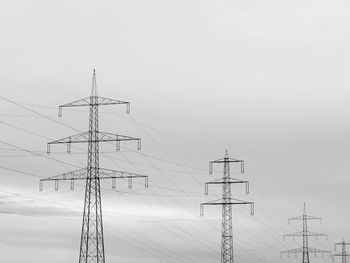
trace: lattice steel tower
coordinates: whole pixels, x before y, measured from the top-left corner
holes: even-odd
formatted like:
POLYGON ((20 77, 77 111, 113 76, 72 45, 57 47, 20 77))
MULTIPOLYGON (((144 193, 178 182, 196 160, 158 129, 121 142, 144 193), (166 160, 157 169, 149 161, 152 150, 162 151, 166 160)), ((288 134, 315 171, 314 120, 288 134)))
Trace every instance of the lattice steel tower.
POLYGON ((298 254, 302 254, 302 263, 309 263, 310 261, 310 253, 316 254, 315 255, 315 257, 318 253, 322 253, 323 256, 326 253, 331 253, 330 251, 309 247, 309 236, 313 236, 317 238, 321 236, 327 237, 327 235, 322 233, 312 232, 308 230, 308 221, 311 220, 323 220, 319 217, 316 217, 307 215, 306 210, 306 205, 304 202, 304 206, 303 215, 301 216, 291 218, 287 221, 290 223, 291 221, 298 220, 302 221, 303 229, 302 231, 297 232, 285 235, 284 234, 284 238, 287 237, 293 237, 293 238, 301 236, 303 239, 303 247, 289 250, 286 250, 281 252, 281 256, 284 254, 290 255, 291 253, 296 255, 298 254))
POLYGON ((221 263, 233 263, 234 259, 233 254, 233 241, 232 218, 232 205, 249 204, 251 205, 251 214, 254 215, 254 203, 241 200, 235 199, 231 197, 231 184, 240 184, 244 183, 246 186, 246 194, 249 194, 249 182, 245 180, 241 180, 230 177, 230 163, 240 163, 241 167, 241 173, 244 174, 244 161, 230 158, 229 159, 227 150, 226 149, 225 157, 209 163, 209 173, 212 174, 213 168, 213 163, 223 163, 224 167, 223 178, 218 179, 205 183, 205 194, 208 195, 208 184, 222 184, 223 190, 222 199, 217 200, 204 203, 200 205, 202 217, 204 213, 204 205, 222 205, 222 223, 221 246, 221 263))
POLYGON ((101 192, 100 183, 101 179, 112 179, 112 187, 116 188, 116 179, 128 179, 130 189, 132 185, 132 178, 144 178, 146 188, 148 185, 148 177, 143 175, 114 170, 100 168, 99 151, 99 142, 116 142, 118 151, 120 148, 120 141, 137 140, 139 151, 141 147, 141 140, 137 138, 114 134, 99 131, 99 123, 98 106, 105 105, 125 104, 128 114, 130 111, 130 103, 122 101, 104 98, 97 95, 96 74, 94 70, 90 97, 83 98, 83 99, 59 106, 59 116, 62 116, 62 108, 70 107, 89 106, 89 131, 57 140, 48 143, 46 152, 50 153, 50 145, 55 144, 67 144, 67 153, 71 152, 71 143, 88 143, 88 149, 87 168, 80 169, 56 176, 40 180, 40 190, 42 190, 44 181, 55 181, 55 190, 58 190, 58 181, 69 181, 73 190, 75 180, 85 180, 85 197, 82 226, 80 248, 79 263, 105 263, 105 257, 102 216, 101 197, 101 192))
POLYGON ((350 245, 350 243, 344 241, 346 240, 344 238, 343 241, 338 243, 335 243, 335 245, 334 250, 336 251, 337 246, 341 246, 342 250, 342 252, 341 253, 337 253, 333 254, 332 259, 333 257, 333 261, 334 261, 334 257, 340 257, 338 256, 342 257, 342 263, 347 263, 347 260, 350 256, 350 254, 347 253, 346 248, 347 245, 350 245))

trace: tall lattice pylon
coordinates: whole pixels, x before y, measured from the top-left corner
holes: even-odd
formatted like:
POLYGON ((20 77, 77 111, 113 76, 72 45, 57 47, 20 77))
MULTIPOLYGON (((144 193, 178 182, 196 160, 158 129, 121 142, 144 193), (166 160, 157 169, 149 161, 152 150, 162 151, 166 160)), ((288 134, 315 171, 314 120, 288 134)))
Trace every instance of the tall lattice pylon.
POLYGON ((230 158, 229 159, 227 150, 226 149, 225 157, 209 163, 209 173, 212 174, 213 170, 213 163, 223 163, 224 167, 223 178, 218 179, 205 183, 205 194, 208 195, 208 184, 222 184, 223 188, 222 199, 217 200, 204 203, 201 203, 201 214, 203 217, 204 211, 204 205, 222 205, 222 223, 221 246, 221 263, 233 263, 234 259, 233 252, 233 241, 232 218, 232 205, 251 204, 251 214, 254 215, 254 203, 241 200, 235 199, 231 197, 231 184, 242 184, 242 183, 246 185, 246 194, 249 194, 249 182, 245 180, 241 180, 230 177, 230 163, 240 163, 241 167, 241 173, 244 173, 244 161, 230 158))
POLYGON ((344 238, 343 241, 338 243, 335 243, 335 244, 334 250, 336 251, 337 246, 341 246, 342 251, 341 253, 337 253, 333 254, 332 258, 334 262, 334 258, 337 257, 342 257, 342 263, 347 263, 348 261, 349 256, 350 258, 350 254, 348 254, 346 250, 346 246, 350 245, 350 243, 344 241, 346 240, 344 238))
POLYGON ((121 141, 126 141, 137 140, 139 151, 141 147, 140 139, 126 136, 108 133, 99 131, 99 123, 98 106, 103 105, 125 104, 129 114, 131 105, 127 102, 99 97, 97 96, 96 74, 94 70, 90 97, 59 106, 59 116, 62 116, 62 108, 70 107, 89 106, 89 131, 57 140, 48 143, 46 152, 50 153, 50 146, 53 144, 67 144, 67 153, 71 152, 71 143, 88 143, 88 149, 87 168, 80 169, 56 176, 40 180, 40 190, 42 190, 44 181, 55 181, 55 190, 58 190, 58 181, 70 181, 71 185, 71 189, 74 189, 74 180, 85 180, 85 195, 80 247, 79 263, 105 263, 105 258, 101 199, 101 194, 100 181, 103 179, 112 179, 112 188, 116 188, 116 179, 128 179, 129 183, 129 188, 131 188, 133 178, 144 178, 146 188, 148 185, 148 176, 109 169, 100 168, 99 159, 99 142, 116 142, 116 147, 119 151, 121 141))
POLYGON ((312 232, 308 230, 308 221, 311 220, 323 220, 319 217, 316 217, 307 215, 306 208, 306 204, 304 203, 303 215, 291 218, 287 221, 290 223, 290 222, 295 220, 302 221, 303 230, 298 232, 293 233, 284 235, 284 239, 286 237, 293 237, 293 238, 302 236, 303 242, 303 247, 289 250, 286 250, 281 252, 281 256, 284 254, 290 255, 291 254, 302 254, 302 263, 309 263, 310 261, 310 253, 313 253, 315 256, 320 253, 323 255, 326 254, 331 253, 330 251, 309 247, 309 236, 313 236, 317 238, 321 236, 326 237, 327 237, 327 235, 322 233, 312 232))

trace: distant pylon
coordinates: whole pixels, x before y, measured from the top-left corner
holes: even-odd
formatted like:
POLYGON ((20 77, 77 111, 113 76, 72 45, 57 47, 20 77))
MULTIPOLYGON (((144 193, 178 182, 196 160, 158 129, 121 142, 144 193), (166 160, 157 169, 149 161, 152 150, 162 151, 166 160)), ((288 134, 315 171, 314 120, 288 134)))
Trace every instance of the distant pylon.
POLYGON ((338 256, 342 257, 342 263, 347 263, 347 260, 349 256, 350 258, 350 254, 347 254, 346 247, 348 245, 350 245, 350 243, 345 242, 345 239, 343 239, 343 242, 335 243, 335 245, 334 250, 336 251, 337 246, 341 246, 342 247, 342 251, 341 253, 337 253, 333 254, 332 259, 333 257, 333 261, 334 261, 334 257, 338 257, 338 256))
POLYGON ((128 179, 130 189, 132 185, 132 178, 144 178, 146 188, 148 185, 148 177, 144 175, 129 173, 121 171, 100 168, 99 161, 99 142, 116 142, 118 151, 120 148, 120 141, 137 140, 139 151, 141 147, 140 139, 126 136, 108 133, 99 131, 98 114, 98 106, 102 105, 125 104, 127 108, 127 114, 130 110, 130 106, 129 102, 120 101, 97 96, 96 74, 94 70, 90 97, 59 106, 59 116, 62 116, 62 108, 68 107, 89 106, 89 131, 81 133, 51 142, 47 143, 47 152, 50 153, 50 145, 55 144, 67 144, 67 152, 70 153, 72 143, 88 143, 88 149, 87 168, 77 170, 56 176, 40 180, 40 190, 42 190, 44 181, 55 181, 55 190, 58 190, 58 181, 70 181, 72 190, 74 189, 74 180, 85 180, 86 184, 85 189, 85 196, 80 248, 79 263, 105 263, 105 258, 102 215, 100 181, 102 179, 112 179, 112 187, 116 188, 116 179, 128 179))
POLYGON ((241 173, 244 173, 244 161, 230 158, 229 159, 227 150, 226 149, 225 157, 209 163, 209 173, 212 174, 213 168, 214 163, 224 163, 224 173, 223 178, 218 179, 205 183, 205 194, 208 195, 208 184, 223 184, 223 190, 222 199, 204 203, 201 203, 201 214, 203 217, 204 211, 204 205, 222 205, 222 223, 221 246, 221 263, 233 263, 234 259, 233 254, 233 241, 232 218, 232 205, 251 204, 251 214, 254 215, 254 203, 231 198, 231 184, 239 184, 243 183, 246 184, 246 194, 249 194, 249 182, 245 180, 241 180, 230 177, 230 163, 241 163, 241 173))
POLYGON ((284 239, 286 237, 291 237, 296 238, 294 237, 302 236, 303 240, 303 247, 289 250, 282 251, 281 254, 287 254, 288 258, 291 253, 296 255, 297 254, 302 254, 302 263, 309 263, 310 261, 310 253, 316 254, 315 255, 315 257, 318 253, 322 253, 323 256, 326 252, 330 254, 330 251, 323 250, 309 247, 309 241, 308 237, 313 236, 317 237, 322 236, 327 237, 327 235, 325 234, 308 231, 308 221, 311 220, 323 220, 319 217, 316 217, 307 215, 306 210, 306 205, 304 202, 304 206, 303 215, 301 216, 290 218, 288 221, 289 223, 294 220, 299 220, 303 222, 303 229, 302 231, 284 235, 284 239))

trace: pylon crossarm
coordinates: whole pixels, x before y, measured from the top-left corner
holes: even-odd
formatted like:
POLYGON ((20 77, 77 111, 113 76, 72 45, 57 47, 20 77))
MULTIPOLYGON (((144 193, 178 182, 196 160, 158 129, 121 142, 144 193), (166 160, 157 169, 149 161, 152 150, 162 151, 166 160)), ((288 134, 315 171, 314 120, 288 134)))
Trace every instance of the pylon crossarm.
MULTIPOLYGON (((121 135, 103 132, 97 132, 98 136, 98 139, 95 141, 101 142, 116 142, 116 149, 120 151, 120 142, 123 141, 132 141, 136 140, 137 142, 137 149, 140 150, 141 148, 141 139, 139 138, 121 135)), ((71 144, 74 143, 88 143, 89 141, 89 132, 83 132, 78 134, 70 136, 50 142, 47 145, 47 153, 49 154, 51 150, 51 145, 54 144, 67 144, 67 152, 70 153, 71 149, 71 144)))
POLYGON ((315 232, 309 231, 308 231, 305 233, 309 236, 322 236, 326 237, 329 235, 322 233, 315 232))
POLYGON ((335 246, 340 245, 350 245, 350 243, 346 242, 338 242, 340 243, 335 243, 335 246))
POLYGON ((47 142, 48 148, 48 153, 50 153, 50 147, 48 147, 52 144, 66 144, 77 143, 81 143, 88 142, 89 134, 89 132, 82 132, 77 134, 63 138, 52 141, 48 143, 47 142))
POLYGON ((318 220, 322 221, 322 218, 321 217, 317 217, 308 215, 306 215, 306 219, 309 220, 318 220))
POLYGON ((221 159, 217 159, 219 160, 209 162, 209 174, 212 174, 213 172, 213 164, 218 163, 240 163, 241 167, 241 172, 243 175, 244 171, 244 160, 240 160, 231 158, 223 158, 221 159))
POLYGON ((116 188, 116 179, 127 179, 128 181, 128 188, 132 188, 132 180, 135 179, 140 178, 144 178, 145 182, 145 186, 147 189, 149 185, 148 180, 148 176, 140 174, 126 172, 122 171, 107 169, 100 168, 99 171, 99 175, 100 179, 112 179, 112 188, 116 188))
POLYGON ((224 205, 229 204, 233 205, 240 204, 253 204, 253 202, 247 201, 231 198, 227 200, 221 199, 219 199, 217 200, 204 203, 201 204, 203 205, 224 205))
POLYGON ((108 98, 100 97, 98 97, 97 100, 98 105, 112 105, 125 104, 127 107, 127 113, 131 112, 130 111, 130 102, 117 100, 108 98))
MULTIPOLYGON (((103 179, 112 179, 112 188, 116 188, 116 179, 128 179, 128 187, 132 189, 132 179, 140 178, 144 178, 145 182, 145 187, 148 188, 148 176, 134 173, 131 173, 115 170, 99 168, 98 179, 102 180, 103 179)), ((51 177, 39 180, 39 190, 42 191, 43 189, 43 183, 46 181, 55 181, 55 190, 58 191, 58 181, 71 181, 71 190, 74 190, 74 180, 87 180, 87 168, 80 169, 65 173, 51 177)))
POLYGON ((331 257, 331 251, 318 249, 316 248, 309 247, 308 249, 309 253, 314 253, 315 255, 320 253, 323 254, 329 254, 331 257))
POLYGON ((119 150, 120 150, 120 142, 123 141, 137 141, 137 150, 141 150, 141 139, 136 137, 132 137, 123 135, 115 134, 104 132, 98 132, 99 136, 99 141, 102 142, 108 142, 112 141, 116 142, 116 149, 119 150))
POLYGON ((130 113, 130 102, 122 101, 111 99, 106 98, 102 97, 92 97, 95 99, 91 100, 91 97, 87 97, 76 101, 75 101, 62 105, 59 106, 59 112, 58 114, 61 118, 62 114, 62 108, 74 107, 85 106, 94 106, 105 105, 109 105, 126 104, 126 112, 129 113, 130 113), (93 103, 90 102, 93 101, 93 103))
POLYGON ((303 214, 302 216, 292 217, 294 218, 289 218, 288 220, 289 224, 291 221, 302 220, 306 219, 307 220, 320 220, 322 223, 322 218, 318 217, 311 216, 307 215, 304 216, 303 214))
POLYGON ((227 162, 232 163, 232 162, 241 163, 245 161, 243 160, 242 160, 231 158, 220 158, 220 159, 213 161, 209 162, 212 163, 223 163, 227 162))
POLYGON ((86 106, 90 106, 90 102, 91 98, 90 97, 86 97, 69 103, 63 104, 65 105, 60 105, 59 108, 67 107, 71 107, 86 106))
POLYGON ((205 194, 208 195, 208 185, 211 184, 226 184, 224 183, 233 184, 242 184, 242 183, 246 184, 246 194, 249 194, 249 181, 245 180, 243 180, 232 178, 224 179, 226 178, 221 178, 211 181, 205 183, 205 194))
POLYGON ((289 234, 284 235, 284 237, 290 237, 303 236, 304 234, 308 236, 313 236, 317 237, 319 236, 323 236, 327 237, 328 235, 326 234, 314 232, 308 231, 304 233, 303 231, 298 231, 300 232, 297 232, 289 234))
POLYGON ((333 257, 338 256, 345 256, 349 257, 350 255, 350 254, 347 254, 337 253, 332 255, 333 257))
POLYGON ((43 183, 46 181, 54 181, 55 185, 55 189, 57 192, 58 188, 58 181, 71 181, 71 190, 75 189, 74 188, 74 181, 77 180, 85 180, 87 177, 87 168, 84 168, 80 169, 65 173, 51 177, 46 178, 39 181, 39 190, 42 191, 43 189, 43 183))
POLYGON ((298 216, 296 217, 290 218, 288 219, 288 223, 292 222, 290 221, 299 220, 303 220, 303 216, 298 216))
POLYGON ((281 256, 283 254, 291 254, 295 253, 293 254, 299 253, 303 253, 303 248, 294 248, 296 249, 285 250, 280 252, 281 256))
POLYGON ((231 198, 227 200, 221 199, 220 199, 213 201, 202 203, 200 205, 200 213, 202 217, 204 214, 204 206, 213 205, 251 205, 251 215, 254 215, 254 202, 247 201, 236 199, 231 198))
MULTIPOLYGON (((304 251, 304 249, 302 248, 294 248, 296 249, 285 250, 280 252, 282 256, 282 254, 294 254, 303 253, 304 251)), ((309 246, 308 251, 309 253, 313 253, 316 254, 320 253, 324 254, 328 253, 331 254, 331 252, 326 250, 317 249, 315 248, 310 248, 309 246)))

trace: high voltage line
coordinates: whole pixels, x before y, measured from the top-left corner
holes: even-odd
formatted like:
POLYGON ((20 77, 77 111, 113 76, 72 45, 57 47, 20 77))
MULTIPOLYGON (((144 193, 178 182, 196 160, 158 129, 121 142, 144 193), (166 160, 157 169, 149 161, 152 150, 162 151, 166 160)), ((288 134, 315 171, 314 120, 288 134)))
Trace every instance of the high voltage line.
MULTIPOLYGON (((171 162, 178 166, 183 168, 182 166, 184 165, 179 163, 179 162, 176 161, 174 162, 175 161, 171 162)), ((151 162, 154 166, 154 169, 159 169, 157 170, 161 171, 161 168, 157 167, 151 162)), ((44 114, 42 117, 47 119, 51 119, 47 117, 48 116, 44 117, 44 114)), ((62 123, 58 123, 58 124, 63 125, 67 127, 69 126, 67 126, 62 123)), ((147 159, 148 161, 148 158, 152 158, 149 156, 145 156, 147 159)), ((78 130, 70 126, 69 128, 71 128, 76 130, 78 130)), ((171 159, 173 158, 169 155, 167 156, 171 159)), ((157 145, 162 149, 162 148, 160 144, 157 145)), ((48 84, 53 84, 51 83, 45 83, 48 84)), ((36 155, 38 154, 32 153, 36 155)), ((58 87, 56 86, 55 86, 56 88, 58 87)), ((186 173, 188 173, 187 170, 186 173)), ((273 207, 272 204, 271 207, 273 207)), ((192 199, 191 197, 190 199, 192 199)), ((180 193, 180 190, 179 191, 180 193)))

